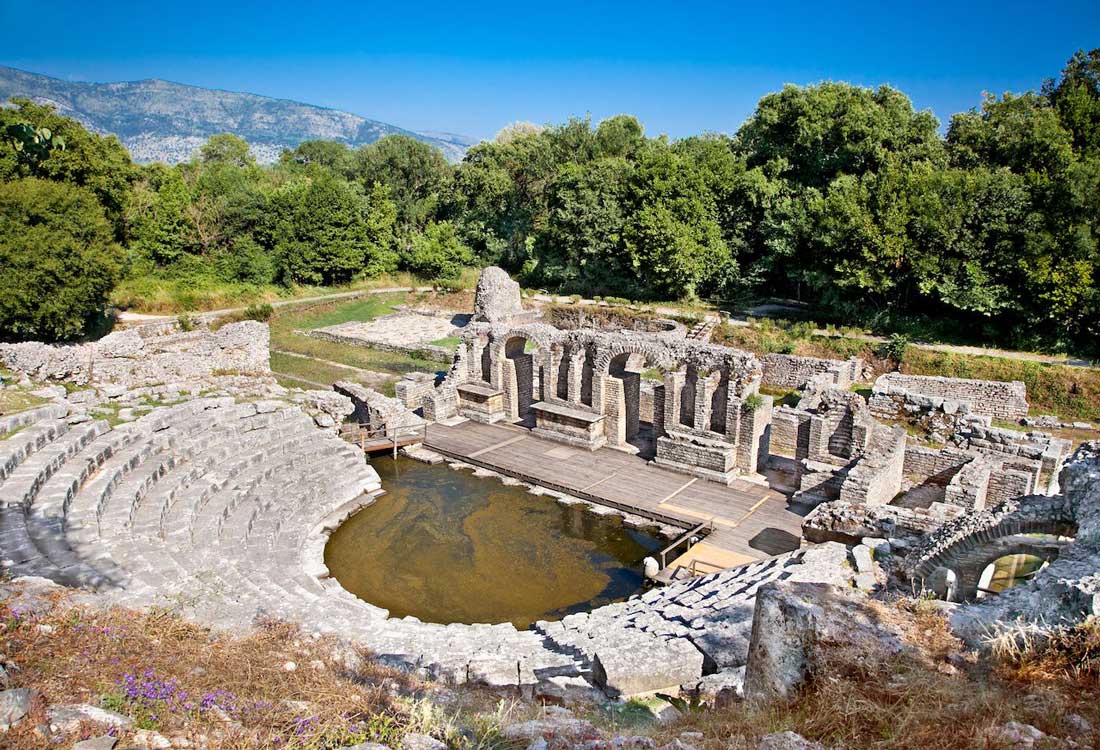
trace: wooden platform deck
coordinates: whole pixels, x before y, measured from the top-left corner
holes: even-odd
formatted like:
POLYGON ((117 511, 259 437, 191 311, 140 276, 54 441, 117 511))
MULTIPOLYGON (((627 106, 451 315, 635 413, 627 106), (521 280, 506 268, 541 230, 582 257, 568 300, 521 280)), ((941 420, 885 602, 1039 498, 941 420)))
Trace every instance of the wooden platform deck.
POLYGON ((729 567, 798 548, 802 517, 788 503, 786 496, 765 486, 740 479, 729 487, 664 469, 631 454, 608 448, 589 451, 539 438, 523 427, 507 424, 488 425, 470 421, 449 425, 433 424, 428 427, 424 446, 453 459, 462 461, 593 502, 689 530, 704 520, 713 523, 713 531, 693 551, 700 562, 729 567))

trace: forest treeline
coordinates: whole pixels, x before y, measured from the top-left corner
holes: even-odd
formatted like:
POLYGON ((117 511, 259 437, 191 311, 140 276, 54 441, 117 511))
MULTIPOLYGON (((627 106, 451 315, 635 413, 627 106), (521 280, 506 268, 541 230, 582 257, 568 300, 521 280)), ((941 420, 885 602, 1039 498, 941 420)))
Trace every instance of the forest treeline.
POLYGON ((952 116, 945 129, 930 111, 916 111, 905 94, 886 85, 873 90, 835 82, 785 88, 761 99, 752 115, 733 136, 708 134, 676 140, 647 136, 636 118, 623 114, 595 124, 584 118, 549 127, 519 123, 471 149, 461 163, 451 166, 431 146, 397 135, 355 150, 337 142, 306 141, 271 166, 256 165, 245 142, 231 135, 215 136, 189 164, 136 166, 115 138, 95 135, 44 106, 21 100, 0 113, 0 332, 7 337, 77 337, 121 278, 167 278, 197 285, 216 283, 329 285, 404 269, 427 279, 453 279, 468 265, 501 264, 529 287, 638 299, 790 297, 814 303, 820 316, 887 329, 932 323, 1006 345, 1100 353, 1100 50, 1076 53, 1057 77, 1026 93, 986 97, 973 110, 952 116))

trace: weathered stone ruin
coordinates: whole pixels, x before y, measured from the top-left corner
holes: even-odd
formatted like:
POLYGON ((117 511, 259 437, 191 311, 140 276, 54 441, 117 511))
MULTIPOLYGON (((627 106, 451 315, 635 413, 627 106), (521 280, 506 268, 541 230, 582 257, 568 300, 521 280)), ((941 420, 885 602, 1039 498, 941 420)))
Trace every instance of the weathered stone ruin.
POLYGON ((1018 421, 1026 416, 1029 408, 1024 384, 1019 381, 1005 382, 931 376, 907 375, 900 373, 889 373, 879 377, 874 384, 874 393, 907 398, 907 394, 936 398, 956 404, 966 404, 972 413, 1007 421, 1018 421))
POLYGON ((762 383, 770 387, 780 389, 804 390, 812 384, 816 387, 828 387, 846 390, 861 379, 864 366, 862 359, 854 357, 845 361, 841 361, 776 353, 768 353, 760 358, 764 368, 762 383))
POLYGON ((248 375, 264 375, 269 373, 269 332, 266 325, 252 320, 224 325, 216 330, 200 327, 190 331, 182 331, 177 323, 160 324, 114 332, 95 342, 71 345, 53 345, 34 342, 0 345, 0 363, 29 377, 41 380, 65 380, 81 385, 94 382, 132 387, 162 383, 174 380, 189 380, 222 373, 240 373, 248 375))
POLYGON ((502 269, 492 265, 481 272, 475 291, 474 321, 495 324, 506 324, 525 314, 522 305, 520 286, 502 269))
POLYGON ((652 389, 651 422, 645 427, 657 464, 725 483, 737 475, 757 473, 767 453, 772 400, 758 393, 762 369, 759 361, 750 353, 671 337, 630 332, 562 331, 540 323, 515 327, 474 324, 466 329, 450 372, 425 407, 425 416, 439 421, 458 416, 484 422, 533 420, 536 434, 561 442, 590 449, 606 445, 637 453, 643 427, 641 388, 642 371, 651 368, 663 372, 663 382, 652 389))

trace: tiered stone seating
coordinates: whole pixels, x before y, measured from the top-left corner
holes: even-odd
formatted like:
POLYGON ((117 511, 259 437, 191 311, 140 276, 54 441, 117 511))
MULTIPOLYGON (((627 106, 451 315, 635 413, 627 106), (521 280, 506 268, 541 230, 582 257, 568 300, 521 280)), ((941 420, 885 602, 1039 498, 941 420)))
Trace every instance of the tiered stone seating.
POLYGON ((336 633, 364 643, 381 657, 422 668, 453 681, 532 686, 554 675, 574 678, 617 656, 639 662, 634 669, 673 676, 670 665, 698 672, 699 650, 722 666, 737 659, 722 655, 737 649, 719 638, 708 643, 708 633, 724 618, 744 629, 759 584, 807 570, 804 550, 727 573, 695 579, 589 613, 520 632, 510 625, 425 624, 413 618, 391 619, 384 610, 359 600, 326 575, 323 560, 325 532, 380 491, 379 479, 358 449, 319 429, 299 408, 271 400, 240 404, 229 398, 201 398, 158 410, 109 430, 107 423, 67 416, 65 406, 44 407, 0 420, 0 563, 14 575, 39 575, 100 592, 110 602, 128 606, 168 605, 208 625, 232 628, 249 626, 259 614, 298 622, 311 631, 336 633))

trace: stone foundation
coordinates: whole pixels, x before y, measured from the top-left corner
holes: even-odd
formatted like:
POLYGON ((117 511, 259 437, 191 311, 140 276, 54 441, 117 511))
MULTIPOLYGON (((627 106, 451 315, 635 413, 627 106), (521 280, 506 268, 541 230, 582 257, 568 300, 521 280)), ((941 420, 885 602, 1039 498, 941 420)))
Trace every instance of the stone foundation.
POLYGON ((900 373, 889 373, 879 377, 874 383, 875 393, 902 390, 955 402, 968 403, 972 412, 995 419, 1018 421, 1027 415, 1029 407, 1024 384, 1019 381, 1006 382, 929 376, 907 375, 900 373))

